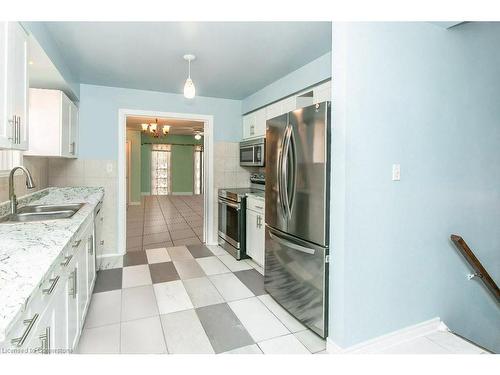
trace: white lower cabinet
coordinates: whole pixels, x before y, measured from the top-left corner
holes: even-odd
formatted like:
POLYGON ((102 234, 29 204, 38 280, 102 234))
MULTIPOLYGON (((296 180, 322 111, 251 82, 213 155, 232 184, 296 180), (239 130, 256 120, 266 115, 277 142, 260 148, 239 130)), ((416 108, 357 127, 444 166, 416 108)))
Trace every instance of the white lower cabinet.
POLYGON ((264 205, 264 199, 249 196, 247 199, 246 222, 246 253, 258 264, 263 267, 264 265, 265 232, 264 205))
POLYGON ((32 296, 24 311, 12 326, 7 333, 6 339, 0 346, 4 350, 18 351, 25 353, 65 353, 70 352, 76 348, 90 301, 95 279, 94 222, 92 218, 84 223, 77 233, 74 240, 68 244, 51 268, 37 290, 32 296))

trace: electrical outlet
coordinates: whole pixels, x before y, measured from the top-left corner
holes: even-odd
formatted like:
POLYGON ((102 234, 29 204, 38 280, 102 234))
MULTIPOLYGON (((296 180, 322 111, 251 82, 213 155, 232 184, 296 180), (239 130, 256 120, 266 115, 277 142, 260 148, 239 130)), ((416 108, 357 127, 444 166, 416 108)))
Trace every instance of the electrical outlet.
POLYGON ((400 181, 401 174, 400 173, 400 164, 393 164, 392 167, 392 180, 395 181, 400 181))

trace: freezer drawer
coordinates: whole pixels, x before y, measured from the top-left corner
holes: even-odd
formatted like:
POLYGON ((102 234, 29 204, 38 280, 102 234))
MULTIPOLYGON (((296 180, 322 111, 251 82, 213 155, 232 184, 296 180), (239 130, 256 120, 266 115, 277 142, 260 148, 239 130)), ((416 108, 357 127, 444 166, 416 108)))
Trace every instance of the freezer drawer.
POLYGON ((305 325, 322 337, 327 337, 328 275, 328 265, 327 261, 328 249, 299 239, 277 230, 266 225, 265 244, 265 289, 278 303, 305 325))

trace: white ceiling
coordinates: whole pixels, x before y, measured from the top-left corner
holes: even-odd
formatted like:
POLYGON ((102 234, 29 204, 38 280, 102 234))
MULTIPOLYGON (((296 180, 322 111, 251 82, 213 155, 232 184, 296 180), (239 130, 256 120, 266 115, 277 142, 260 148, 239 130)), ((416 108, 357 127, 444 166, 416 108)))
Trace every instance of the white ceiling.
POLYGON ((186 120, 175 119, 161 118, 141 116, 128 116, 126 120, 126 125, 127 129, 132 130, 141 130, 141 123, 153 123, 157 122, 160 128, 164 125, 170 125, 170 129, 169 134, 174 135, 193 135, 197 133, 202 133, 204 124, 201 122, 186 120))
POLYGON ((331 22, 45 22, 47 28, 65 56, 70 67, 82 83, 180 93, 187 75, 187 64, 182 57, 185 53, 193 53, 198 57, 192 64, 192 77, 197 89, 197 95, 236 99, 242 99, 331 50, 331 22))

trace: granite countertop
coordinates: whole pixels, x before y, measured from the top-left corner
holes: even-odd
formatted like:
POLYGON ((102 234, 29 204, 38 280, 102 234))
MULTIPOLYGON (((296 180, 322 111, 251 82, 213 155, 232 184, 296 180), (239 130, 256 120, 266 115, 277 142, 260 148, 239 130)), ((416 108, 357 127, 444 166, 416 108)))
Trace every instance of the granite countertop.
MULTIPOLYGON (((19 223, 0 223, 0 342, 4 340, 6 332, 17 316, 22 310, 27 300, 36 289, 53 263, 87 218, 104 195, 104 189, 100 187, 71 187, 66 188, 48 188, 18 199, 19 207, 27 205, 40 204, 86 203, 73 217, 66 219, 19 223)), ((0 204, 0 217, 5 216, 9 211, 9 202, 0 204)))

